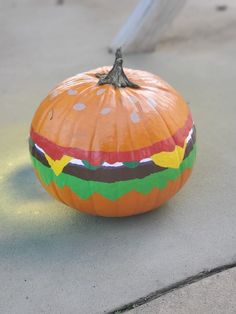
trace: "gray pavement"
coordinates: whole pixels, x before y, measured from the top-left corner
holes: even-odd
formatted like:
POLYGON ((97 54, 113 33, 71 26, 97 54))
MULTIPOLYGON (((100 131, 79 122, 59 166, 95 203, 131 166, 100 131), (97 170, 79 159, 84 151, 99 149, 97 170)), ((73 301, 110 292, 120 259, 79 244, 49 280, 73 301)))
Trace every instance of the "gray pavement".
POLYGON ((54 1, 1 0, 0 5, 0 144, 1 150, 0 175, 0 275, 2 286, 0 293, 0 313, 9 314, 30 313, 63 314, 77 313, 88 314, 105 313, 201 271, 236 261, 236 168, 235 153, 236 149, 235 98, 236 65, 235 61, 236 49, 236 8, 235 1, 224 1, 228 6, 227 10, 218 12, 215 8, 219 1, 188 1, 186 6, 169 30, 156 52, 144 55, 127 56, 125 62, 126 66, 150 71, 159 74, 179 90, 190 104, 198 130, 198 158, 192 177, 182 191, 160 209, 147 214, 125 219, 108 219, 86 216, 66 207, 49 197, 39 185, 32 172, 29 160, 27 142, 29 126, 34 111, 41 100, 56 83, 67 77, 82 71, 111 63, 114 57, 107 54, 106 48, 136 1, 95 0, 67 1, 61 6, 56 6, 54 1))
POLYGON ((233 268, 202 280, 182 288, 174 291, 159 298, 125 313, 134 314, 171 314, 175 313, 180 314, 236 314, 236 303, 235 299, 236 295, 236 268, 233 268))

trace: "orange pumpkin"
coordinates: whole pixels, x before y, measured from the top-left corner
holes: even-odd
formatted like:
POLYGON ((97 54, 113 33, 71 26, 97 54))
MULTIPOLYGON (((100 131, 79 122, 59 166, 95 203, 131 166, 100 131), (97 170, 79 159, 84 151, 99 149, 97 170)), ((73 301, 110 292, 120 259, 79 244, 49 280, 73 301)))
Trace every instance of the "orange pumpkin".
POLYGON ((45 189, 56 198, 69 206, 91 214, 105 216, 129 216, 149 211, 159 206, 175 194, 182 186, 189 177, 196 156, 195 139, 195 129, 188 106, 178 92, 157 76, 144 71, 123 69, 121 52, 118 48, 113 68, 105 67, 79 74, 64 81, 53 89, 40 105, 35 114, 32 122, 29 142, 32 161, 36 174, 45 189))

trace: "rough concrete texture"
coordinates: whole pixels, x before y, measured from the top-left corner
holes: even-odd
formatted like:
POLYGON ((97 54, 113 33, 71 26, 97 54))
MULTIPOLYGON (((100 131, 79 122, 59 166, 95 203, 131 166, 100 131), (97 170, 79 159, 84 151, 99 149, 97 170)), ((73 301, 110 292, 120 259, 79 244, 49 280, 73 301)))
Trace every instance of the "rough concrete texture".
POLYGON ((234 268, 209 277, 187 286, 169 293, 151 302, 145 304, 130 311, 125 312, 128 314, 171 314, 175 313, 180 314, 200 314, 204 313, 211 314, 236 314, 236 268, 234 268))
POLYGON ((190 104, 198 131, 198 158, 192 177, 182 191, 160 209, 147 214, 125 219, 106 219, 87 216, 66 207, 49 197, 40 186, 35 178, 30 165, 27 144, 28 130, 32 115, 40 101, 57 82, 80 71, 111 63, 114 57, 107 54, 106 48, 122 22, 128 15, 136 1, 97 0, 65 1, 63 5, 55 5, 56 1, 10 0, 0 2, 0 93, 0 145, 1 149, 0 170, 0 208, 0 275, 2 286, 0 293, 0 313, 14 314, 23 313, 69 314, 74 313, 90 314, 106 312, 201 271, 236 260, 236 210, 235 152, 236 148, 235 97, 236 65, 235 61, 236 49, 236 6, 235 1, 223 1, 229 6, 226 11, 215 10, 218 1, 187 1, 187 5, 168 31, 155 53, 126 56, 125 66, 147 70, 159 74, 179 90, 190 104))

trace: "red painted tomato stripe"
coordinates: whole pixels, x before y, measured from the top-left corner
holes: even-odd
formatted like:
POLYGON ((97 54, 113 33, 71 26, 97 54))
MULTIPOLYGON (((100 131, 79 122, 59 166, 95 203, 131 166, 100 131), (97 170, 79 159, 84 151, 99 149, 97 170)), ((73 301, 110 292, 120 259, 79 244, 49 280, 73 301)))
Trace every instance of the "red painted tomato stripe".
POLYGON ((183 147, 185 139, 193 125, 191 114, 190 114, 184 126, 177 131, 173 136, 164 140, 157 142, 150 146, 135 150, 131 151, 119 152, 91 151, 87 151, 79 148, 65 147, 60 146, 50 141, 44 137, 38 134, 31 128, 30 135, 33 141, 41 147, 49 156, 55 160, 59 160, 65 155, 80 159, 89 161, 92 165, 99 165, 105 161, 109 163, 114 163, 118 161, 123 162, 134 161, 138 161, 144 158, 147 158, 154 154, 158 153, 162 151, 173 151, 176 145, 183 147))

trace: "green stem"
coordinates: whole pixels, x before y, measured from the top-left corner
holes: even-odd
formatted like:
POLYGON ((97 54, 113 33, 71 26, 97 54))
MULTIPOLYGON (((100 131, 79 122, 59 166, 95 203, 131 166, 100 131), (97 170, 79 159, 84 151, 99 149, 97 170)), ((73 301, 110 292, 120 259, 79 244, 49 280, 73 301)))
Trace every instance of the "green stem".
POLYGON ((134 88, 140 88, 138 85, 130 81, 129 80, 125 74, 123 68, 123 62, 121 48, 118 48, 115 55, 116 56, 114 64, 112 68, 109 73, 105 75, 103 74, 96 74, 96 78, 97 76, 99 78, 98 85, 110 84, 116 87, 123 88, 127 87, 134 88))

